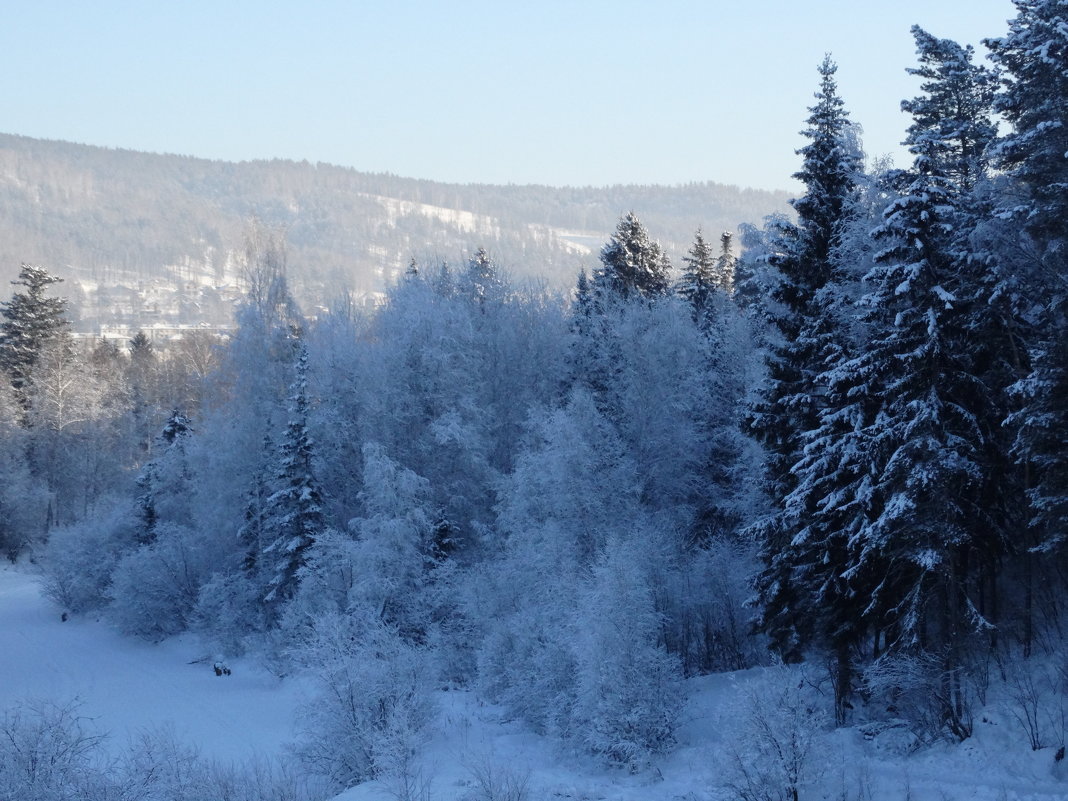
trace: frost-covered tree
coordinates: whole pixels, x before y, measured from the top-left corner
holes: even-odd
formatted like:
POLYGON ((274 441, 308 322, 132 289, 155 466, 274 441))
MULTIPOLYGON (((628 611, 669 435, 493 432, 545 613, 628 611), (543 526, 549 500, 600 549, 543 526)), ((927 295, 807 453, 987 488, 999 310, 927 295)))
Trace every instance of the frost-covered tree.
POLYGON ((677 293, 691 304, 695 320, 704 328, 709 329, 715 324, 716 312, 722 312, 723 298, 731 294, 733 290, 735 263, 730 232, 724 232, 720 238, 720 252, 715 254, 711 245, 704 240, 702 231, 698 228, 693 245, 683 260, 685 267, 676 287, 677 293))
POLYGON ((468 261, 466 272, 463 277, 464 289, 474 301, 478 303, 480 307, 484 307, 487 299, 500 301, 500 294, 504 291, 504 285, 493 262, 485 249, 480 247, 468 261))
MULTIPOLYGON (((457 551, 476 544, 480 529, 491 521, 494 497, 491 488, 500 476, 511 470, 522 439, 530 408, 554 397, 560 390, 566 333, 565 304, 542 288, 515 288, 498 274, 494 290, 475 304, 464 291, 441 293, 436 281, 419 275, 391 287, 386 304, 373 319, 352 367, 358 379, 333 403, 324 402, 321 406, 353 409, 344 422, 361 442, 377 442, 394 461, 429 481, 434 516, 449 520, 457 551)), ((357 503, 347 517, 363 514, 357 503)))
POLYGON ((356 614, 324 613, 312 622, 312 632, 294 656, 312 677, 317 693, 301 711, 301 737, 296 749, 299 758, 312 773, 329 778, 338 790, 378 777, 383 778, 402 760, 410 757, 426 738, 434 712, 427 655, 381 621, 356 614))
POLYGON ((797 152, 802 158, 802 167, 793 177, 804 184, 806 193, 792 202, 798 218, 799 241, 793 250, 793 260, 784 261, 780 268, 787 280, 779 291, 785 304, 797 312, 803 312, 817 290, 831 280, 833 267, 830 257, 839 239, 844 219, 849 212, 862 164, 855 139, 855 128, 838 93, 836 79, 837 66, 828 54, 819 66, 820 88, 815 95, 816 103, 811 107, 806 129, 800 133, 810 141, 797 152))
POLYGON ((793 202, 798 218, 796 226, 785 220, 774 221, 771 241, 766 244, 765 259, 775 271, 774 284, 770 290, 776 305, 770 308, 776 333, 768 362, 768 380, 764 394, 754 410, 752 428, 768 453, 765 484, 770 497, 779 507, 753 530, 759 537, 765 568, 757 582, 762 604, 761 627, 784 656, 797 658, 804 635, 796 629, 809 623, 804 590, 796 586, 789 547, 814 510, 785 505, 785 500, 796 488, 798 479, 793 467, 802 459, 806 433, 816 429, 820 410, 827 400, 818 376, 843 356, 844 338, 836 312, 838 296, 834 284, 839 263, 834 257, 854 208, 861 165, 854 130, 837 91, 836 65, 828 55, 819 66, 820 86, 803 134, 810 142, 797 152, 804 158, 801 170, 793 176, 804 183, 807 192, 793 202))
POLYGON ((953 263, 954 275, 946 279, 945 289, 952 294, 954 313, 949 336, 965 380, 950 390, 975 427, 976 460, 981 472, 974 502, 984 513, 971 521, 973 542, 977 545, 969 557, 965 582, 975 582, 980 589, 974 593, 977 619, 993 626, 999 602, 999 576, 1008 542, 1016 543, 1023 520, 1024 474, 1016 468, 1010 455, 1011 431, 1003 423, 1018 404, 1010 395, 1010 386, 1026 374, 1029 360, 1024 338, 1030 326, 1016 286, 1019 281, 1013 259, 990 242, 989 230, 1002 224, 1000 220, 991 225, 996 202, 989 170, 996 130, 993 108, 998 76, 994 70, 974 62, 972 48, 933 36, 917 26, 912 29, 920 67, 909 71, 922 79, 920 95, 901 104, 913 117, 905 143, 916 156, 927 158, 944 177, 949 195, 943 219, 952 230, 944 246, 953 263))
POLYGON ((639 511, 635 470, 610 422, 598 410, 588 391, 577 387, 564 407, 540 410, 533 415, 529 445, 517 461, 515 470, 499 490, 497 527, 504 536, 476 608, 485 632, 479 647, 479 683, 487 694, 540 731, 565 733, 575 692, 576 659, 572 621, 584 580, 619 520, 635 521, 639 511))
POLYGON ((190 421, 181 410, 174 409, 158 437, 157 457, 144 465, 136 481, 139 494, 136 502, 140 525, 137 539, 139 544, 146 545, 155 540, 157 524, 162 520, 187 525, 191 522, 192 488, 192 471, 188 460, 187 443, 192 430, 190 421))
POLYGON ((651 239, 646 229, 634 213, 630 212, 621 218, 613 235, 600 253, 601 266, 594 272, 593 282, 599 293, 608 292, 625 300, 631 296, 654 298, 666 294, 669 288, 669 277, 670 265, 665 254, 658 243, 651 239))
POLYGON ((63 280, 38 266, 23 264, 18 279, 11 283, 26 289, 14 293, 11 299, 0 303, 0 314, 3 318, 0 328, 0 367, 6 371, 21 403, 28 405, 26 394, 33 370, 42 351, 49 342, 67 331, 69 324, 65 317, 66 300, 46 295, 48 287, 63 280))
POLYGON ((648 548, 648 542, 615 541, 611 543, 594 567, 592 584, 583 594, 575 617, 577 678, 576 697, 572 725, 585 745, 611 762, 636 770, 644 767, 652 756, 672 746, 682 710, 681 673, 679 659, 665 650, 661 635, 661 621, 656 609, 650 566, 655 563, 655 549, 648 548))
POLYGON ((797 152, 802 156, 802 168, 793 176, 805 185, 805 194, 792 202, 798 217, 796 225, 784 220, 774 221, 774 240, 765 257, 777 273, 775 284, 768 288, 778 304, 772 319, 779 335, 769 359, 769 379, 764 398, 755 411, 753 429, 769 453, 768 486, 773 497, 783 497, 793 488, 792 467, 800 456, 800 435, 813 427, 821 393, 814 379, 823 369, 827 355, 823 351, 831 325, 818 294, 833 277, 832 255, 850 212, 861 164, 853 142, 854 131, 836 87, 837 65, 827 56, 819 66, 820 86, 803 135, 810 141, 797 152))
POLYGON ((717 280, 716 259, 711 245, 705 241, 700 227, 695 234, 694 242, 687 254, 682 260, 685 266, 677 286, 677 292, 691 304, 695 319, 702 319, 707 305, 718 284, 717 280))
POLYGON ((275 447, 268 433, 263 440, 260 463, 254 471, 248 491, 244 513, 244 522, 238 531, 238 540, 242 549, 241 560, 242 568, 252 579, 258 573, 261 555, 264 549, 269 545, 267 520, 268 500, 272 494, 271 489, 273 477, 269 472, 275 447))
POLYGON ((295 368, 305 323, 287 288, 285 246, 280 237, 255 228, 249 235, 243 264, 249 292, 235 310, 235 329, 210 376, 204 382, 211 398, 198 416, 198 441, 205 446, 200 460, 201 486, 204 497, 197 507, 198 527, 212 530, 236 532, 242 525, 247 494, 254 472, 260 468, 260 448, 265 434, 283 430, 287 422, 295 368))
POLYGON ((21 426, 22 412, 13 389, 6 381, 0 384, 0 473, 3 477, 0 487, 0 551, 13 561, 26 546, 39 540, 46 531, 46 512, 49 502, 48 488, 43 480, 32 473, 27 451, 31 435, 21 426))
POLYGON ((719 289, 728 294, 732 294, 735 279, 736 261, 733 246, 733 235, 728 231, 723 231, 720 236, 720 251, 716 261, 715 269, 716 283, 719 289))
POLYGON ((839 705, 848 697, 849 649, 870 632, 883 647, 902 652, 932 648, 944 655, 946 719, 958 736, 967 736, 958 675, 962 650, 978 609, 969 594, 974 563, 1004 553, 1004 543, 992 535, 984 504, 985 437, 974 410, 982 385, 972 372, 961 325, 966 307, 953 294, 968 287, 954 250, 956 197, 952 183, 932 159, 920 154, 899 199, 887 208, 884 225, 873 233, 885 246, 875 257, 878 265, 865 279, 872 290, 863 300, 871 340, 857 356, 841 360, 822 376, 829 389, 819 426, 807 436, 805 455, 796 468, 798 484, 787 500, 787 511, 801 526, 780 559, 779 592, 797 594, 805 612, 803 633, 838 650, 839 705))
POLYGON ((919 66, 907 69, 908 73, 922 79, 920 96, 902 101, 901 108, 913 117, 904 144, 911 147, 921 147, 925 143, 938 143, 928 155, 937 162, 937 166, 951 186, 956 188, 963 197, 971 193, 986 176, 990 154, 988 149, 997 132, 991 115, 998 77, 994 71, 973 61, 974 50, 971 46, 962 46, 952 40, 936 38, 917 25, 911 28, 916 44, 919 66))
MULTIPOLYGON (((976 223, 973 194, 985 177, 986 150, 995 130, 991 122, 992 72, 972 64, 970 49, 931 36, 918 27, 913 29, 921 67, 909 71, 923 78, 923 94, 901 105, 914 116, 905 143, 918 158, 912 173, 898 175, 901 197, 889 204, 875 238, 884 248, 870 257, 878 265, 863 278, 870 291, 862 303, 868 309, 852 338, 869 339, 853 353, 824 338, 823 372, 817 378, 823 394, 817 425, 804 434, 804 453, 792 471, 798 484, 787 497, 786 518, 795 526, 793 539, 773 556, 767 591, 781 603, 765 606, 765 614, 789 616, 789 604, 805 607, 801 639, 824 643, 837 653, 837 717, 841 723, 850 688, 851 652, 864 637, 887 635, 892 646, 916 642, 916 626, 927 626, 926 608, 934 594, 953 595, 954 621, 938 620, 940 642, 958 649, 964 633, 963 591, 978 563, 991 568, 1003 552, 1003 533, 992 515, 979 512, 1004 487, 1005 475, 992 466, 998 459, 998 431, 1003 414, 994 401, 1001 389, 983 381, 991 359, 977 352, 1004 340, 1004 328, 982 293, 988 265, 967 255, 970 232, 976 223), (937 516, 933 507, 913 518, 920 496, 938 486, 949 487, 960 508, 935 525, 947 538, 924 551, 906 541, 937 516), (934 562, 922 569, 932 571, 905 588, 893 586, 883 559, 934 562), (892 537, 879 527, 898 513, 905 515, 892 537), (904 607, 915 603, 910 619, 904 607), (916 482, 912 468, 925 476, 916 482)), ((837 301, 842 321, 850 313, 856 293, 847 286, 837 301)), ((833 283, 821 295, 826 310, 835 295, 833 283)), ((891 575, 908 573, 899 566, 891 575)))
POLYGON ((350 521, 349 528, 356 540, 354 551, 354 581, 347 600, 349 608, 360 608, 367 614, 381 619, 412 641, 426 641, 431 623, 431 611, 425 591, 436 559, 429 482, 389 458, 380 446, 369 442, 364 447, 363 490, 360 494, 365 514, 350 521))
POLYGON ((291 404, 291 418, 279 451, 280 463, 276 474, 277 490, 267 499, 263 517, 264 540, 268 543, 260 556, 267 579, 264 600, 274 610, 293 596, 299 583, 299 574, 308 550, 326 527, 321 490, 313 466, 313 443, 308 429, 309 409, 307 378, 307 350, 303 346, 298 360, 291 404))
POLYGON ((1032 368, 1015 388, 1023 407, 1011 418, 1016 434, 1014 454, 1031 476, 1030 497, 1032 539, 1044 548, 1058 548, 1068 537, 1068 450, 1064 446, 1068 433, 1068 409, 1062 400, 1068 392, 1068 198, 1065 193, 1068 175, 1068 67, 1068 5, 1062 0, 1014 0, 1017 11, 1006 36, 985 41, 995 62, 1002 69, 1003 89, 997 99, 997 109, 1012 128, 995 146, 994 157, 1012 182, 1000 196, 1000 216, 1014 221, 1020 232, 1019 241, 1012 244, 1018 253, 1027 254, 1025 268, 1030 274, 1029 297, 1044 299, 1037 315, 1037 336, 1031 350, 1032 368))

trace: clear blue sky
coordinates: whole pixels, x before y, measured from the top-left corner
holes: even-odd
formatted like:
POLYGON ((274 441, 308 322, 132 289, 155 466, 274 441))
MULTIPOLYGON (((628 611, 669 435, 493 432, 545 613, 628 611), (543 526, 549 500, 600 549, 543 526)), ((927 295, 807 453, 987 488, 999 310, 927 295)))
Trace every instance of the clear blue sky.
POLYGON ((903 71, 916 62, 909 27, 917 22, 934 35, 980 46, 981 37, 1003 35, 1014 8, 1010 0, 763 0, 610 2, 573 0, 390 2, 153 1, 7 0, 0 32, 0 132, 218 159, 293 158, 444 181, 548 184, 669 183, 711 180, 755 187, 792 189, 799 135, 817 84, 816 66, 827 51, 839 62, 839 89, 854 120, 863 124, 868 154, 895 153, 907 123, 899 101, 916 93, 917 82, 903 71))

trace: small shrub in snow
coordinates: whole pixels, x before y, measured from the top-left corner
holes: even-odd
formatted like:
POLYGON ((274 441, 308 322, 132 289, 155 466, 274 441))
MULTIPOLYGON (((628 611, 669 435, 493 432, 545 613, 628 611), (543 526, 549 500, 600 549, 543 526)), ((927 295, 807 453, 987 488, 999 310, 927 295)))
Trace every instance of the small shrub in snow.
POLYGON ((489 698, 505 707, 508 713, 525 721, 540 733, 562 734, 567 732, 575 695, 576 656, 571 639, 571 622, 563 605, 572 601, 574 594, 561 586, 556 596, 560 605, 542 602, 541 593, 492 626, 482 643, 478 658, 479 685, 489 698))
POLYGON ((886 709, 892 718, 904 724, 915 737, 917 745, 927 744, 946 737, 962 740, 969 736, 972 724, 970 707, 975 700, 974 686, 970 676, 962 667, 948 673, 944 666, 944 660, 935 653, 919 651, 915 653, 887 653, 870 665, 864 673, 865 689, 874 703, 886 709))
POLYGON ((665 634, 669 650, 679 656, 686 675, 746 669, 762 663, 766 658, 767 649, 764 639, 750 632, 751 609, 745 608, 752 595, 752 580, 757 570, 757 562, 750 546, 720 538, 688 553, 664 589, 664 609, 667 620, 665 634))
POLYGON ((204 759, 196 749, 179 742, 168 729, 140 732, 116 757, 110 757, 103 747, 104 737, 93 731, 74 704, 26 703, 15 706, 0 715, 0 798, 21 801, 210 801, 313 801, 326 798, 326 790, 297 775, 284 761, 254 762, 237 765, 221 765, 204 759))
POLYGON ((800 673, 784 668, 773 669, 762 679, 754 680, 741 687, 738 703, 731 713, 737 727, 731 734, 724 767, 725 786, 738 801, 798 801, 803 790, 817 782, 822 775, 824 766, 818 758, 817 749, 822 732, 829 726, 830 718, 822 702, 800 673))
POLYGON ((1037 750, 1053 745, 1064 747, 1068 730, 1068 697, 1066 699, 1063 673, 1043 658, 1030 658, 1012 665, 1006 677, 1005 688, 1008 710, 1026 736, 1032 750, 1037 750))
POLYGON ((168 728, 140 731, 128 748, 120 764, 119 774, 123 776, 127 785, 137 787, 137 798, 141 801, 195 801, 210 797, 210 774, 196 749, 177 740, 168 728))
POLYGON ((108 789, 100 770, 99 748, 101 737, 87 730, 76 704, 61 705, 49 702, 27 702, 6 711, 0 719, 0 798, 24 801, 66 801, 73 798, 94 798, 108 789))
POLYGON ((297 659, 316 677, 320 695, 303 711, 303 739, 298 748, 298 755, 311 772, 329 779, 341 788, 383 775, 422 742, 433 711, 424 652, 404 641, 394 630, 377 621, 367 621, 350 615, 328 614, 315 621, 313 634, 301 647, 297 659))
POLYGON ((529 786, 531 771, 507 764, 489 754, 470 755, 463 759, 463 765, 473 782, 474 788, 464 797, 464 801, 526 801, 529 797, 529 786))
POLYGON ((258 760, 237 764, 221 764, 204 758, 199 750, 176 739, 168 728, 140 732, 130 744, 111 771, 122 791, 114 798, 141 801, 276 801, 311 801, 325 798, 328 792, 299 776, 285 760, 258 760))

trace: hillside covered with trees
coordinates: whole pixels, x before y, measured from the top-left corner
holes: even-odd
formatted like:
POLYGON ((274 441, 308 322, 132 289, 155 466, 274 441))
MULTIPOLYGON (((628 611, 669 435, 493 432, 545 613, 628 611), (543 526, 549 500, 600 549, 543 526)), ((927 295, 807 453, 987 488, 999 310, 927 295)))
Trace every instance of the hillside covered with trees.
POLYGON ((291 290, 305 307, 327 306, 337 294, 381 291, 404 271, 410 260, 462 262, 481 246, 513 277, 547 279, 557 287, 568 286, 603 234, 613 226, 621 208, 638 211, 669 249, 684 250, 697 224, 732 231, 739 223, 786 209, 786 195, 707 182, 675 187, 635 186, 557 188, 541 186, 450 185, 383 174, 369 174, 331 165, 277 160, 233 163, 111 149, 0 134, 0 279, 13 279, 21 262, 46 264, 66 278, 93 285, 132 287, 158 278, 179 286, 183 280, 235 284, 251 219, 285 233, 291 290))

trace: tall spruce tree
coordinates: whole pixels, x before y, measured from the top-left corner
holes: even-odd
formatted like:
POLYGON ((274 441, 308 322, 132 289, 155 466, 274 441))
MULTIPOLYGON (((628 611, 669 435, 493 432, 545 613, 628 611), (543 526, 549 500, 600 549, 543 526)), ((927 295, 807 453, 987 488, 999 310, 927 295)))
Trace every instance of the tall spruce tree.
POLYGON ((815 429, 824 391, 816 378, 841 354, 836 321, 831 312, 834 303, 825 291, 835 274, 834 252, 849 216, 861 163, 853 141, 853 128, 837 90, 835 64, 828 55, 819 66, 820 86, 803 134, 810 142, 797 152, 803 157, 802 169, 793 176, 804 183, 807 192, 792 202, 799 218, 796 226, 784 221, 778 222, 776 240, 766 260, 778 273, 778 284, 772 291, 779 308, 773 319, 779 335, 768 360, 769 379, 765 393, 753 416, 751 427, 767 451, 766 488, 778 511, 756 525, 764 568, 757 581, 761 604, 760 628, 769 634, 776 649, 787 658, 799 658, 803 645, 811 641, 812 597, 806 598, 795 574, 797 557, 790 549, 799 531, 804 530, 814 509, 786 505, 786 500, 798 485, 793 468, 802 459, 805 433, 815 429))
POLYGON ((1030 281, 1028 296, 1044 299, 1037 317, 1030 372, 1015 388, 1023 406, 1010 419, 1016 434, 1014 454, 1031 477, 1030 493, 1032 546, 1046 550, 1063 548, 1068 535, 1068 406, 1063 400, 1068 396, 1068 160, 1064 157, 1068 150, 1068 3, 1063 0, 1013 0, 1017 10, 1005 37, 985 41, 993 59, 1003 70, 1003 90, 997 98, 997 109, 1012 128, 995 146, 995 158, 1012 183, 1001 198, 999 216, 1016 221, 1021 233, 1016 252, 1028 254, 1030 281))
POLYGON ((991 184, 987 170, 997 129, 993 119, 997 72, 974 62, 974 50, 947 39, 938 39, 916 25, 912 29, 920 66, 908 71, 922 79, 920 95, 901 104, 913 117, 905 143, 917 155, 928 159, 944 178, 948 197, 943 212, 952 231, 944 244, 954 269, 944 288, 954 296, 952 330, 948 332, 963 381, 946 389, 975 424, 976 460, 980 470, 972 503, 982 514, 972 516, 970 553, 958 581, 979 590, 973 593, 977 620, 986 620, 993 638, 997 637, 998 580, 1003 558, 1021 525, 1024 487, 1021 474, 1012 463, 1009 432, 1003 423, 1014 407, 1008 390, 1027 368, 1026 347, 1020 336, 1025 327, 1019 306, 1007 288, 1014 280, 1004 258, 984 246, 982 229, 993 215, 991 184))
POLYGON ((870 566, 881 578, 865 614, 876 624, 893 632, 892 646, 900 650, 923 649, 944 654, 946 721, 960 738, 968 735, 963 718, 959 682, 960 652, 971 609, 967 595, 970 564, 984 548, 982 490, 985 470, 983 433, 974 414, 974 397, 981 392, 963 343, 963 310, 954 290, 962 289, 958 263, 953 254, 954 199, 949 178, 938 170, 933 159, 920 155, 902 199, 888 209, 885 225, 874 233, 889 244, 876 258, 883 265, 868 276, 875 289, 867 299, 875 336, 856 368, 871 375, 859 393, 878 401, 878 410, 870 423, 874 477, 869 520, 858 535, 850 566, 870 566))
POLYGON ((281 461, 276 475, 277 489, 266 501, 260 524, 260 534, 266 543, 261 559, 267 570, 268 582, 264 599, 270 609, 277 611, 280 605, 293 597, 299 582, 299 571, 304 564, 307 552, 326 527, 322 492, 313 470, 313 443, 308 429, 309 407, 307 388, 308 356, 306 346, 302 345, 298 360, 291 404, 291 415, 280 450, 281 461))
POLYGON ((720 251, 715 264, 715 285, 724 293, 731 294, 733 290, 737 260, 733 250, 733 235, 728 231, 724 231, 720 237, 720 251))
POLYGON ((916 44, 919 66, 905 71, 922 79, 921 95, 901 102, 902 109, 913 117, 904 143, 911 148, 925 142, 932 143, 931 156, 951 188, 965 199, 986 176, 990 145, 996 134, 996 126, 992 119, 993 101, 997 86, 997 75, 992 69, 974 63, 974 52, 972 46, 962 46, 951 39, 938 39, 916 24, 911 30, 916 44))
MULTIPOLYGON (((817 426, 804 434, 804 455, 794 467, 797 486, 787 497, 785 519, 794 525, 795 537, 777 558, 780 581, 788 584, 808 611, 806 634, 836 650, 838 718, 842 723, 851 674, 850 651, 866 637, 873 637, 875 648, 928 646, 917 633, 928 630, 945 650, 948 676, 954 675, 965 627, 966 593, 977 564, 993 565, 1004 549, 1003 530, 989 515, 998 444, 999 408, 979 373, 989 362, 968 339, 979 331, 991 339, 1003 331, 982 294, 986 265, 966 252, 975 217, 973 192, 985 175, 985 152, 994 130, 990 122, 992 73, 971 63, 972 51, 914 28, 921 68, 909 71, 924 78, 923 95, 901 104, 915 115, 905 143, 917 157, 913 171, 896 175, 901 197, 889 206, 875 236, 885 247, 874 256, 878 265, 866 278, 864 325, 870 340, 855 356, 824 338, 825 369, 817 380, 824 390, 817 426), (940 609, 941 617, 930 621, 931 609, 940 609)), ((949 687, 946 717, 962 733, 959 687, 949 687)))
POLYGON ((851 143, 852 125, 837 92, 835 63, 827 56, 819 67, 820 85, 807 127, 802 133, 811 142, 797 152, 803 157, 802 169, 793 176, 805 184, 806 194, 792 202, 799 218, 796 227, 781 220, 776 245, 767 259, 779 274, 779 283, 772 291, 781 308, 773 321, 782 336, 769 361, 769 384, 755 421, 755 430, 769 452, 769 487, 772 497, 784 498, 794 486, 790 471, 799 457, 801 432, 813 429, 820 391, 813 380, 822 370, 822 356, 814 348, 813 333, 821 326, 818 294, 833 277, 832 255, 849 212, 861 163, 851 143))

